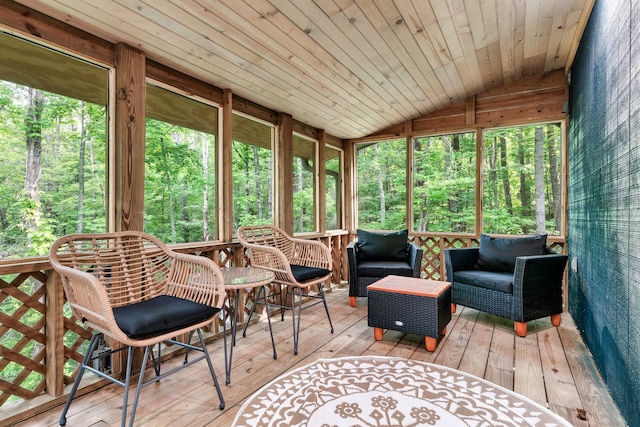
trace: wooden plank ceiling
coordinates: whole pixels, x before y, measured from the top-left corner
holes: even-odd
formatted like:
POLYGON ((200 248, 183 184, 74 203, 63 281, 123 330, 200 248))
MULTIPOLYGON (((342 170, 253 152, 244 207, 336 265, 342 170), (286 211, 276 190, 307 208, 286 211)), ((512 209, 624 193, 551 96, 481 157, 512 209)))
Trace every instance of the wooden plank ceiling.
POLYGON ((345 139, 358 138, 437 110, 468 97, 532 75, 570 67, 594 0, 169 0, 19 0, 22 4, 114 43, 123 42, 140 49, 150 58, 270 108, 293 115, 295 119, 345 139))

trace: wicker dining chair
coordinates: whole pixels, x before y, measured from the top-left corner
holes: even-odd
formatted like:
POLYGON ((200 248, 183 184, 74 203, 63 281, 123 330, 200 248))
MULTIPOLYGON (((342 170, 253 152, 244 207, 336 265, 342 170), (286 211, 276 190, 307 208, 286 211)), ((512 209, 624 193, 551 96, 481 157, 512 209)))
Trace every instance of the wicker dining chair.
MULTIPOLYGON (((329 249, 320 242, 296 238, 292 237, 278 227, 270 225, 259 225, 255 226, 242 226, 237 231, 237 236, 242 245, 248 250, 251 264, 253 266, 273 271, 275 275, 273 283, 286 286, 285 302, 292 294, 291 305, 269 303, 269 306, 282 309, 282 320, 284 320, 284 310, 290 309, 292 313, 294 344, 294 354, 298 353, 298 340, 300 329, 300 320, 302 311, 318 304, 323 303, 332 334, 334 331, 324 293, 323 285, 330 277, 332 273, 332 259, 329 249), (317 286, 318 294, 311 294, 307 291, 313 286, 317 286)), ((247 320, 247 326, 255 308, 255 303, 247 320)))
POLYGON ((61 279, 65 295, 75 317, 95 331, 80 367, 60 419, 60 425, 66 425, 66 415, 83 375, 86 370, 125 387, 120 424, 125 425, 127 413, 129 387, 132 374, 133 348, 144 348, 137 388, 131 410, 129 425, 133 424, 141 388, 200 360, 206 360, 220 401, 219 409, 224 409, 223 396, 206 347, 201 329, 215 318, 222 308, 226 295, 221 271, 213 261, 204 257, 174 252, 158 239, 144 232, 127 232, 96 234, 77 234, 65 236, 55 241, 49 252, 50 263, 61 279), (124 345, 111 351, 108 356, 126 349, 128 353, 124 383, 115 377, 114 373, 97 368, 94 351, 104 358, 104 352, 96 351, 98 344, 104 342, 104 335, 124 345), (163 373, 160 368, 160 345, 163 341, 186 348, 184 364, 163 373), (143 381, 147 360, 151 357, 155 375, 148 381, 143 381), (199 346, 190 343, 194 330, 199 336, 199 346), (201 356, 189 360, 189 350, 202 352, 201 356), (182 342, 170 339, 180 335, 190 337, 182 342), (152 349, 158 344, 158 356, 152 349))

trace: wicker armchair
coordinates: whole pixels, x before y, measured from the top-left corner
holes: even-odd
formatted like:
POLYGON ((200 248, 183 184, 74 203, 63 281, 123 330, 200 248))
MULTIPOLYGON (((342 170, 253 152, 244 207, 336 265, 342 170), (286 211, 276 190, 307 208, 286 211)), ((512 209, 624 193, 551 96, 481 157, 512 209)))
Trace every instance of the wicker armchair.
POLYGON ((546 247, 546 236, 538 236, 523 238, 494 238, 483 234, 480 241, 480 247, 445 250, 445 257, 447 280, 452 283, 452 309, 454 313, 457 304, 513 320, 517 336, 526 337, 528 321, 550 316, 552 324, 557 327, 560 323, 563 306, 562 283, 568 256, 557 254, 546 247))
POLYGON ((206 360, 220 401, 220 409, 224 409, 224 400, 200 328, 210 323, 219 313, 226 297, 221 271, 212 260, 202 257, 174 252, 155 237, 138 231, 100 234, 78 234, 62 237, 53 244, 49 253, 50 263, 61 279, 65 294, 75 317, 95 331, 83 360, 60 419, 60 425, 65 425, 67 412, 83 375, 86 370, 125 387, 121 419, 121 425, 125 426, 128 403, 128 394, 132 368, 133 347, 145 348, 129 424, 133 424, 141 388, 200 360, 206 360), (128 356, 124 383, 116 379, 108 369, 96 369, 94 353, 106 335, 125 346, 108 352, 97 352, 103 358, 126 349, 128 356), (152 347, 164 341, 184 347, 187 351, 183 365, 161 374, 160 357, 153 352, 152 347), (194 331, 198 332, 199 346, 171 340, 175 336, 187 334, 190 339, 194 331), (150 355, 155 375, 149 381, 143 382, 145 368, 150 355), (201 351, 202 356, 188 360, 189 350, 201 351))
MULTIPOLYGON (((237 231, 238 238, 242 245, 248 250, 252 266, 258 267, 275 272, 273 283, 287 286, 285 300, 292 294, 290 307, 282 303, 278 305, 269 303, 282 309, 282 320, 284 320, 284 309, 292 309, 292 316, 294 336, 294 354, 298 354, 298 340, 300 328, 300 319, 302 311, 322 302, 333 334, 334 331, 324 293, 323 285, 330 277, 332 273, 332 258, 329 250, 323 243, 291 237, 279 227, 269 225, 241 226, 237 231), (318 294, 307 293, 311 286, 317 286, 318 294)), ((255 305, 251 309, 247 323, 250 319, 254 311, 255 305)))
POLYGON ((347 245, 347 251, 349 270, 349 303, 351 307, 355 307, 357 297, 367 297, 367 286, 389 275, 394 275, 412 277, 420 277, 423 249, 415 243, 408 241, 408 230, 388 233, 371 232, 357 229, 358 239, 351 242, 347 245))

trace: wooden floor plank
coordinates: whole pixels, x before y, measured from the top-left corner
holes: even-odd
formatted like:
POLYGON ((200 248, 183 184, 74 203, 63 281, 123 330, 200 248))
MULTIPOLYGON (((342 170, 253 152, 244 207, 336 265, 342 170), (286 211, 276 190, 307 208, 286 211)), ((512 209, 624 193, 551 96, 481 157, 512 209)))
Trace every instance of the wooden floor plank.
POLYGON ((494 325, 493 338, 491 344, 491 349, 484 378, 509 390, 513 390, 514 378, 514 353, 515 349, 514 344, 516 337, 513 328, 513 322, 492 316, 495 320, 494 325))
POLYGON ((467 348, 473 348, 473 351, 465 351, 458 368, 463 371, 477 376, 483 378, 487 367, 487 363, 489 356, 494 328, 492 318, 484 313, 479 313, 478 319, 484 319, 475 323, 473 331, 468 341, 467 348))
MULTIPOLYGON (((278 358, 273 360, 270 336, 265 322, 251 324, 244 339, 241 331, 235 348, 231 386, 224 385, 224 367, 221 338, 208 345, 227 405, 223 411, 217 408, 218 401, 206 363, 199 363, 142 390, 136 424, 140 426, 230 426, 242 404, 257 390, 281 374, 319 359, 345 356, 376 355, 406 357, 459 369, 518 392, 549 408, 578 427, 621 426, 625 424, 609 395, 590 355, 569 315, 564 313, 560 328, 552 327, 547 319, 529 323, 527 338, 514 337, 513 322, 460 306, 447 327, 447 332, 433 353, 425 349, 423 336, 386 330, 381 341, 374 340, 372 328, 368 327, 366 298, 359 298, 357 306, 353 308, 348 305, 347 289, 341 288, 327 295, 335 332, 331 335, 323 306, 317 306, 303 313, 298 356, 293 354, 291 317, 288 312, 283 323, 275 315, 273 326, 278 358), (587 420, 581 420, 579 410, 585 410, 587 420)), ((119 424, 123 394, 121 386, 110 385, 74 400, 69 413, 69 425, 101 426, 119 424)), ((62 406, 57 406, 18 425, 57 426, 62 406)), ((163 369, 181 363, 180 359, 174 359, 163 364, 163 369)))
POLYGON ((582 402, 583 418, 591 427, 614 427, 619 425, 621 416, 606 387, 590 353, 570 316, 563 313, 561 325, 558 329, 563 345, 564 350, 582 402))
POLYGON ((539 330, 537 333, 542 363, 546 394, 549 403, 570 408, 581 408, 581 403, 580 398, 564 352, 557 328, 549 328, 551 329, 539 330))
POLYGON ((526 337, 515 340, 515 348, 514 391, 530 398, 540 404, 546 406, 547 398, 544 383, 542 365, 538 341, 538 334, 529 332, 526 337))

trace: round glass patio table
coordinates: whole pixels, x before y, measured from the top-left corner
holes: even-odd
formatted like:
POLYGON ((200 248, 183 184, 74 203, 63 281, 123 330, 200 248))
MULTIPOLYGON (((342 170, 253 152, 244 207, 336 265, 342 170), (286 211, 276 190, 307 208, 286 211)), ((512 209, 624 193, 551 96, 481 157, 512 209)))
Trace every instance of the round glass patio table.
MULTIPOLYGON (((277 355, 273 336, 265 287, 271 283, 275 276, 273 272, 265 269, 250 266, 246 267, 229 267, 221 269, 223 275, 225 288, 227 292, 228 297, 233 300, 233 312, 231 318, 231 344, 227 352, 227 338, 225 329, 224 336, 226 380, 226 385, 230 384, 233 349, 235 345, 238 316, 239 294, 242 289, 248 289, 261 287, 263 297, 270 331, 274 359, 276 359, 277 355)), ((226 316, 225 314, 224 324, 226 330, 226 316)))

